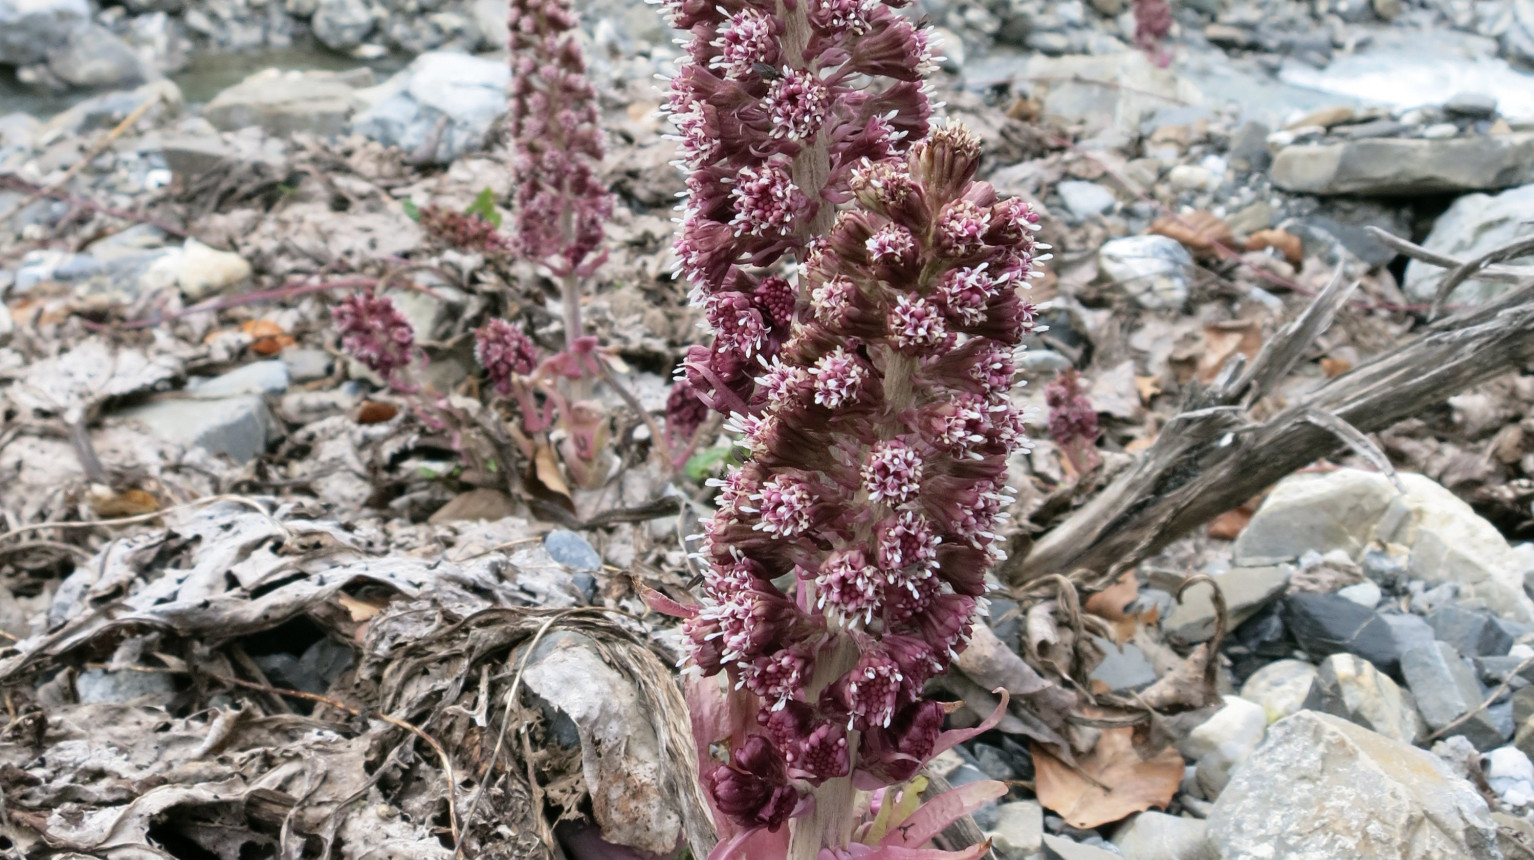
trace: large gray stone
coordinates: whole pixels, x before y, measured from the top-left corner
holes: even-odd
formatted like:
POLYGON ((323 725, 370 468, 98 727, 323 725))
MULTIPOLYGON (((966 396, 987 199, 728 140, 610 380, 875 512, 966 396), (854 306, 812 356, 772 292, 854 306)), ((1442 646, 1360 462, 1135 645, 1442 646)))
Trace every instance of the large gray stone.
POLYGON ((1174 239, 1159 235, 1141 235, 1111 240, 1102 246, 1098 254, 1098 262, 1102 275, 1114 286, 1128 295, 1138 306, 1149 309, 1180 310, 1188 300, 1194 268, 1193 259, 1185 247, 1174 239))
POLYGON ((1058 57, 1034 55, 1027 62, 1026 77, 1037 84, 1046 114, 1084 123, 1089 134, 1111 128, 1126 134, 1137 133, 1142 119, 1147 115, 1166 108, 1169 104, 1197 104, 1203 100, 1197 88, 1168 69, 1159 68, 1140 51, 1127 51, 1123 53, 1058 57))
POLYGON ((1207 720, 1192 730, 1177 746, 1185 758, 1195 761, 1197 768, 1196 779, 1206 797, 1214 797, 1226 786, 1233 771, 1247 759, 1264 738, 1268 723, 1265 709, 1260 705, 1235 696, 1226 696, 1222 707, 1207 720))
POLYGON ((1299 646, 1315 660, 1340 652, 1354 654, 1367 660, 1384 672, 1395 674, 1399 666, 1399 651, 1393 631, 1374 610, 1363 607, 1336 594, 1299 593, 1284 598, 1283 621, 1299 646))
POLYGON ((0 0, 0 65, 25 65, 44 61, 49 50, 63 45, 72 33, 85 27, 90 19, 90 8, 86 0, 0 0))
POLYGON ((1405 743, 1413 743, 1426 735, 1426 728, 1409 695, 1392 680, 1367 661, 1350 654, 1335 654, 1322 662, 1303 708, 1333 715, 1405 743))
POLYGON ((1462 598, 1476 598, 1505 619, 1534 622, 1534 604, 1523 591, 1524 565, 1498 530, 1447 489, 1420 474, 1397 474, 1406 492, 1402 495, 1386 476, 1353 468, 1331 472, 1290 476, 1276 486, 1234 544, 1235 563, 1254 566, 1295 560, 1307 551, 1328 552, 1339 548, 1357 560, 1374 541, 1401 545, 1408 551, 1406 577, 1433 584, 1454 583, 1462 598))
POLYGON ((248 127, 259 127, 274 135, 305 133, 321 135, 338 135, 346 131, 348 121, 361 104, 352 88, 357 76, 318 71, 289 71, 266 69, 217 94, 204 109, 204 116, 219 130, 235 130, 248 127))
POLYGON ((337 50, 347 50, 359 46, 374 28, 375 20, 373 11, 364 0, 320 0, 310 22, 316 38, 328 47, 337 50))
POLYGON ((1111 840, 1124 856, 1133 860, 1220 860, 1213 845, 1209 840, 1207 822, 1199 819, 1175 816, 1155 811, 1146 811, 1131 817, 1120 827, 1111 840))
POLYGON ((1043 811, 1040 804, 1032 799, 999 804, 996 814, 996 821, 988 835, 992 840, 993 848, 1002 860, 1026 860, 1037 855, 1041 848, 1043 832, 1043 811))
POLYGON ((1209 819, 1209 832, 1222 860, 1330 860, 1367 857, 1400 860, 1501 860, 1495 826, 1483 797, 1434 755, 1328 715, 1302 711, 1272 726, 1266 740, 1238 772, 1215 803, 1209 819))
POLYGON ((1338 143, 1291 145, 1277 152, 1270 173, 1273 184, 1287 191, 1310 194, 1415 195, 1449 192, 1497 190, 1534 182, 1534 132, 1441 139, 1369 139, 1338 143))
MULTIPOLYGON (((1529 233, 1528 219, 1534 208, 1534 183, 1507 190, 1495 195, 1473 194, 1460 197, 1434 222, 1432 229, 1422 244, 1428 250, 1460 259, 1474 258, 1529 233)), ((1407 265, 1403 285, 1408 296, 1417 301, 1427 301, 1432 298, 1444 273, 1444 269, 1413 260, 1407 265)), ((1455 289, 1449 300, 1456 303, 1478 303, 1483 302, 1511 288, 1512 284, 1470 279, 1455 289)), ((1534 264, 1534 255, 1505 262, 1516 265, 1534 264)))
MULTIPOLYGON (((1438 731, 1479 706, 1484 698, 1484 692, 1473 671, 1454 647, 1444 642, 1438 642, 1430 646, 1410 649, 1402 655, 1402 673, 1417 703, 1419 711, 1429 727, 1438 731)), ((1482 751, 1500 747, 1506 740, 1498 726, 1484 711, 1479 711, 1453 731, 1452 735, 1462 735, 1482 751)))
MULTIPOLYGON (((1237 567, 1213 578, 1226 603, 1228 627, 1234 629, 1283 592, 1292 572, 1290 568, 1271 566, 1267 567, 1237 567)), ((1162 622, 1162 630, 1171 639, 1184 645, 1205 641, 1213 635, 1216 617, 1211 588, 1195 587, 1185 592, 1181 601, 1162 622)))
POLYGON ((160 76, 158 72, 142 60, 131 47, 111 31, 99 25, 93 24, 75 30, 60 44, 47 50, 47 62, 50 71, 65 82, 78 87, 93 88, 115 88, 137 86, 160 76))
POLYGON ((435 146, 422 154, 425 160, 448 164, 462 154, 481 148, 492 121, 505 110, 506 90, 510 73, 506 62, 447 51, 435 51, 420 55, 407 67, 380 85, 358 93, 369 106, 351 122, 351 131, 415 155, 435 135, 435 146))

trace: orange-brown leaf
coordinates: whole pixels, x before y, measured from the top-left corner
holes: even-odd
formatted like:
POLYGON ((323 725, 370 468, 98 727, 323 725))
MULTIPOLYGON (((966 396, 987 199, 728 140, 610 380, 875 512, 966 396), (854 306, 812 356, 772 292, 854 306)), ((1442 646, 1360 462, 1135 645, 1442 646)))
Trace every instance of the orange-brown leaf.
POLYGON ((1205 325, 1203 331, 1205 348, 1199 357, 1195 374, 1200 383, 1209 384, 1232 357, 1239 353, 1250 360, 1256 356, 1262 347, 1262 337, 1261 326, 1255 320, 1233 320, 1205 325))
POLYGON ((1320 362, 1323 372, 1328 379, 1335 378, 1352 369, 1352 362, 1344 358, 1322 357, 1320 362))
POLYGON ((398 413, 398 407, 392 404, 369 400, 362 403, 358 409, 356 419, 358 424, 374 424, 387 422, 395 417, 398 413))
POLYGON ((1185 246, 1188 250, 1198 254, 1214 254, 1217 245, 1229 248, 1235 246, 1231 231, 1224 220, 1210 212, 1202 210, 1187 214, 1169 215, 1158 219, 1149 227, 1149 232, 1172 238, 1185 246))
POLYGON ((1139 623, 1139 618, 1129 611, 1132 604, 1139 598, 1139 583, 1133 571, 1126 571, 1109 587, 1089 597, 1084 604, 1085 610, 1109 621, 1114 628, 1118 641, 1125 641, 1132 636, 1139 623))
POLYGON ((1245 240, 1244 251, 1258 251, 1274 247, 1290 265, 1298 267, 1303 263, 1303 242, 1300 237, 1277 228, 1256 231, 1245 240))
POLYGON ((161 506, 158 500, 149 492, 139 489, 131 489, 118 493, 109 491, 101 494, 92 493, 89 497, 91 508, 97 516, 106 519, 143 515, 159 511, 161 506))
POLYGON ((1221 540, 1235 540, 1250 522, 1253 516, 1253 511, 1245 506, 1227 511, 1215 517, 1209 524, 1207 528, 1208 537, 1221 540))
POLYGON ((1038 743, 1032 744, 1038 799, 1043 806, 1059 814, 1070 826, 1086 829, 1117 821, 1150 808, 1166 808, 1177 791, 1184 773, 1184 760, 1174 748, 1165 748, 1148 760, 1140 756, 1133 743, 1133 727, 1102 729, 1096 745, 1088 754, 1076 757, 1077 768, 1073 769, 1057 759, 1038 743))

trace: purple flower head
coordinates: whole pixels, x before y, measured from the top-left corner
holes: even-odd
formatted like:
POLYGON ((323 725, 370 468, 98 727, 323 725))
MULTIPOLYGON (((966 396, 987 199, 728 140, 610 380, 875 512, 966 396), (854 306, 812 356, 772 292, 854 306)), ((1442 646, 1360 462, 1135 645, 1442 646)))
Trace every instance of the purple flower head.
POLYGON ((1078 474, 1088 471, 1101 461, 1094 445, 1100 435, 1097 412, 1081 387, 1078 373, 1072 367, 1045 386, 1045 398, 1049 411, 1048 425, 1052 438, 1078 474))
POLYGON ((604 224, 612 212, 612 197, 596 175, 604 154, 597 117, 597 95, 587 79, 585 65, 574 32, 578 24, 567 0, 512 0, 509 22, 512 75, 510 87, 509 126, 517 184, 515 226, 522 254, 563 271, 577 271, 602 241, 604 224))
POLYGON ((673 384, 667 399, 666 410, 666 427, 669 434, 679 440, 690 440, 697 432, 707 417, 708 408, 698 397, 694 388, 683 378, 673 384))
POLYGON ((497 230, 494 225, 478 216, 454 211, 431 203, 419 210, 419 222, 429 237, 435 241, 458 250, 482 254, 489 258, 504 258, 510 256, 513 250, 511 242, 497 230))
POLYGON ((727 388, 720 367, 689 369, 713 383, 712 396, 745 404, 726 424, 750 453, 748 461, 720 483, 719 509, 706 530, 701 554, 709 566, 700 617, 718 624, 691 635, 693 662, 705 672, 721 671, 759 703, 757 722, 787 763, 789 778, 830 791, 829 776, 850 773, 863 783, 909 778, 936 748, 943 709, 921 698, 927 681, 946 670, 967 644, 982 607, 986 571, 999 557, 999 526, 1012 499, 1004 488, 1008 457, 1026 445, 1020 412, 1010 401, 1017 344, 1033 323, 1031 307, 1017 296, 1044 255, 1033 237, 1031 209, 997 200, 991 186, 972 180, 979 146, 968 132, 946 127, 891 162, 862 169, 856 208, 841 213, 825 241, 810 243, 797 275, 809 312, 797 314, 786 336, 776 334, 776 316, 757 301, 757 278, 724 280, 751 286, 703 294, 718 344, 750 351, 751 388, 727 388), (740 574, 743 559, 755 563, 747 577, 740 574))
POLYGON ((414 357, 414 333, 412 327, 389 299, 362 293, 353 293, 332 309, 332 320, 340 332, 342 349, 362 364, 388 381, 400 370, 409 365, 414 357))
POLYGON ((504 397, 512 394, 512 381, 515 376, 525 376, 532 373, 538 362, 537 349, 529 337, 506 321, 501 319, 493 319, 475 332, 475 357, 483 368, 497 393, 504 397))
POLYGON ((715 802, 723 812, 749 826, 759 826, 775 830, 782 826, 798 801, 798 794, 788 783, 783 753, 764 735, 750 735, 739 747, 732 751, 730 763, 716 768, 706 778, 715 802))

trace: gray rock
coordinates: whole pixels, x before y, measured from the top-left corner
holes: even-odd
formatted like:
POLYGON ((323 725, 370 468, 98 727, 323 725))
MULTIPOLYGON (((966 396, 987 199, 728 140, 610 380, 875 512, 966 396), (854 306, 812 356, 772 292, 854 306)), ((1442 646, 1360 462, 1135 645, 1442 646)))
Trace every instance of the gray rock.
POLYGON ((0 65, 25 65, 44 61, 49 50, 63 45, 75 30, 83 28, 90 19, 90 8, 86 0, 0 0, 0 65))
POLYGON ((1096 641, 1106 655, 1104 659, 1090 674, 1090 679, 1102 682, 1113 692, 1140 691, 1157 680, 1157 673, 1140 648, 1132 644, 1119 645, 1099 637, 1096 641))
POLYGON ((186 392, 199 399, 219 399, 244 395, 279 394, 285 391, 289 384, 289 375, 286 365, 280 360, 269 360, 250 363, 216 377, 208 379, 194 378, 187 381, 186 392))
POLYGON ((1323 661, 1303 707, 1337 716, 1404 743, 1413 743, 1426 734, 1426 727, 1407 693, 1367 661, 1352 655, 1336 654, 1323 661))
POLYGON ((1413 139, 1370 139, 1341 143, 1291 145, 1277 152, 1271 170, 1273 184, 1286 191, 1311 194, 1417 195, 1433 193, 1496 190, 1534 182, 1534 133, 1512 133, 1503 135, 1435 140, 1413 139))
POLYGON ((175 680, 168 674, 145 672, 92 669, 82 672, 75 680, 75 688, 79 703, 83 705, 106 702, 121 703, 137 703, 164 707, 176 693, 175 680))
POLYGON ((1242 686, 1240 692, 1241 697, 1262 707, 1269 724, 1301 710, 1318 673, 1316 666, 1301 660, 1286 659, 1273 662, 1253 673, 1242 686))
POLYGON ((1386 476, 1353 468, 1328 473, 1290 476, 1276 486, 1233 547, 1236 564, 1256 565, 1295 560, 1307 551, 1328 552, 1339 548, 1355 559, 1375 541, 1403 546, 1409 554, 1406 575, 1432 585, 1453 583, 1462 598, 1473 597, 1504 618, 1526 622, 1534 621, 1534 605, 1523 592, 1524 565, 1498 530, 1447 489, 1420 474, 1400 473, 1398 477, 1407 492, 1401 496, 1386 476))
MULTIPOLYGON (((1282 593, 1292 573, 1291 568, 1275 567, 1237 567, 1213 578, 1225 599, 1229 629, 1234 629, 1282 593)), ((1162 630, 1171 639, 1184 645, 1206 641, 1213 635, 1216 619, 1211 588, 1195 587, 1184 593, 1182 600, 1162 622, 1162 630)))
POLYGON ((1176 816, 1154 811, 1146 811, 1133 816, 1120 826, 1113 836, 1112 842, 1126 858, 1134 860, 1220 860, 1213 845, 1209 840, 1207 822, 1199 819, 1176 816))
POLYGON ((280 357, 287 370, 289 375, 294 382, 305 382, 328 377, 331 372, 333 364, 332 356, 324 350, 309 348, 289 348, 282 351, 280 357))
POLYGON ((1056 185, 1056 189, 1066 209, 1077 219, 1084 219, 1097 215, 1105 214, 1113 209, 1117 201, 1112 191, 1097 183, 1075 180, 1063 180, 1056 185))
POLYGON ((575 570, 586 571, 595 571, 600 569, 602 565, 601 557, 581 535, 565 529, 554 529, 544 539, 544 548, 554 560, 575 570))
POLYGON ((1045 835, 1042 841, 1045 860, 1121 860, 1120 855, 1108 850, 1078 843, 1061 836, 1045 835))
MULTIPOLYGON (((1459 197, 1434 223, 1422 245, 1430 251, 1462 259, 1471 259, 1528 234, 1527 218, 1534 207, 1534 184, 1511 189, 1495 195, 1473 194, 1459 197)), ((1444 272, 1441 268, 1414 261, 1407 264, 1403 285, 1405 291, 1414 301, 1427 301, 1431 299, 1444 272)), ((1471 279, 1456 288, 1450 297, 1450 303, 1483 303, 1509 289, 1513 285, 1471 279)), ((1514 265, 1534 264, 1534 254, 1504 262, 1514 265)))
POLYGON ((1041 851, 1043 832, 1043 813, 1041 805, 1037 801, 1024 800, 999 804, 996 813, 996 821, 988 835, 993 841, 993 848, 1002 860, 1027 860, 1041 851))
POLYGON ((1431 644, 1437 640, 1437 635, 1431 626, 1420 616, 1412 614, 1384 613, 1379 616, 1391 629, 1398 653, 1413 647, 1431 644))
POLYGON ((168 168, 181 177, 189 179, 199 176, 217 167, 234 156, 234 149, 217 137, 193 135, 182 135, 158 139, 158 151, 164 159, 168 168))
POLYGON ((128 409, 121 413, 122 417, 141 423, 156 437, 174 444, 199 447, 213 454, 227 456, 239 463, 247 462, 264 451, 269 440, 275 437, 277 430, 275 422, 261 396, 246 396, 216 400, 163 400, 128 409))
POLYGON ((46 122, 41 132, 43 138, 52 133, 77 134, 98 129, 108 129, 121 122, 150 99, 156 100, 143 114, 143 122, 147 124, 163 123, 179 115, 184 107, 184 100, 180 90, 172 81, 162 79, 149 82, 127 92, 110 92, 79 102, 46 122))
MULTIPOLYGON (((1028 59, 1025 75, 1028 79, 1039 82, 1045 114, 1084 123, 1088 135, 1111 128, 1127 134, 1137 134, 1142 118, 1172 104, 1186 103, 1197 104, 1203 99, 1197 88, 1168 69, 1159 68, 1140 51, 1129 51, 1091 56, 1033 56, 1028 59)), ((1055 47, 1070 50, 1070 38, 1063 38, 1055 47)), ((1034 45, 1035 34, 1029 38, 1030 47, 1034 45)))
POLYGON ((1268 723, 1266 711, 1261 705, 1238 697, 1226 696, 1222 707, 1206 721, 1195 728, 1177 746, 1184 757, 1196 762, 1196 780, 1206 798, 1214 798, 1225 788, 1232 772, 1248 758, 1264 738, 1268 723))
POLYGON ((1139 307, 1150 309, 1180 310, 1188 300, 1194 266, 1193 259, 1185 247, 1174 239, 1158 235, 1144 235, 1111 240, 1102 246, 1098 254, 1098 263, 1103 276, 1114 285, 1125 292, 1139 307))
POLYGON ((1209 819, 1209 833, 1223 860, 1334 860, 1345 857, 1383 857, 1417 860, 1501 859, 1494 822, 1481 795, 1434 755, 1322 713, 1302 712, 1273 725, 1266 740, 1233 779, 1215 803, 1209 819))
POLYGON ((1455 605, 1448 605, 1432 610, 1425 619, 1434 631, 1437 639, 1449 644, 1460 653, 1469 656, 1505 656, 1513 644, 1513 637, 1487 613, 1455 605))
POLYGON ((257 126, 274 135, 305 133, 320 135, 338 135, 346 132, 348 120, 361 105, 351 82, 355 78, 322 71, 288 71, 266 69, 217 94, 204 108, 204 117, 220 130, 233 130, 257 126))
POLYGON ((1493 95, 1475 92, 1462 92, 1456 94, 1444 103, 1443 109, 1448 114, 1472 118, 1490 118, 1496 115, 1498 101, 1493 95))
POLYGON ((481 148, 492 121, 505 110, 505 92, 509 79, 509 69, 504 62, 452 52, 431 52, 422 55, 383 84, 358 94, 370 105, 351 123, 351 130, 389 146, 395 146, 415 155, 433 135, 437 139, 431 152, 424 155, 429 160, 447 164, 464 153, 481 148))
POLYGON ((340 51, 348 50, 361 44, 372 31, 375 25, 374 12, 364 0, 319 0, 311 21, 311 25, 316 38, 328 47, 340 51))
MULTIPOLYGON (((1401 671, 1417 703, 1420 714, 1431 729, 1439 730, 1478 706, 1484 698, 1484 692, 1473 671, 1454 647, 1439 641, 1431 646, 1411 649, 1402 655, 1401 671)), ((1479 712, 1453 731, 1453 735, 1462 735, 1479 749, 1486 750, 1502 745, 1507 739, 1484 712, 1479 712)))
POLYGON ((49 70, 60 79, 73 86, 91 88, 116 88, 137 86, 159 76, 158 72, 143 61, 135 51, 111 31, 96 24, 73 30, 63 42, 47 49, 47 61, 49 70))
POLYGON ((1392 630, 1376 612, 1335 594, 1298 593, 1284 598, 1283 613, 1285 625, 1300 647, 1315 660, 1341 652, 1354 654, 1367 660, 1384 672, 1395 674, 1398 670, 1400 653, 1392 630))

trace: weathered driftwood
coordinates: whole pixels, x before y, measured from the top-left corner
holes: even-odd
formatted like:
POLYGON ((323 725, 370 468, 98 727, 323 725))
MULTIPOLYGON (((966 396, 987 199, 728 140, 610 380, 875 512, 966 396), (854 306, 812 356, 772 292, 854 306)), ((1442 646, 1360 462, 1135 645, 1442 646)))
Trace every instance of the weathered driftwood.
MULTIPOLYGON (((1301 316, 1279 333, 1245 371, 1232 365, 1213 385, 1189 393, 1182 412, 1166 425, 1151 448, 1111 484, 1001 569, 1002 578, 1015 586, 1052 573, 1069 573, 1083 568, 1103 577, 1117 574, 1224 511, 1234 508, 1285 476, 1347 444, 1378 464, 1384 459, 1362 434, 1385 429, 1470 387, 1534 359, 1534 279, 1483 306, 1429 326, 1421 335, 1330 381, 1265 420, 1252 422, 1248 410, 1256 401, 1274 390, 1345 303, 1351 287, 1336 279, 1301 316)), ((1435 264, 1455 266, 1453 274, 1506 257, 1493 253, 1469 263, 1411 253, 1416 248, 1398 240, 1394 247, 1435 264)))

